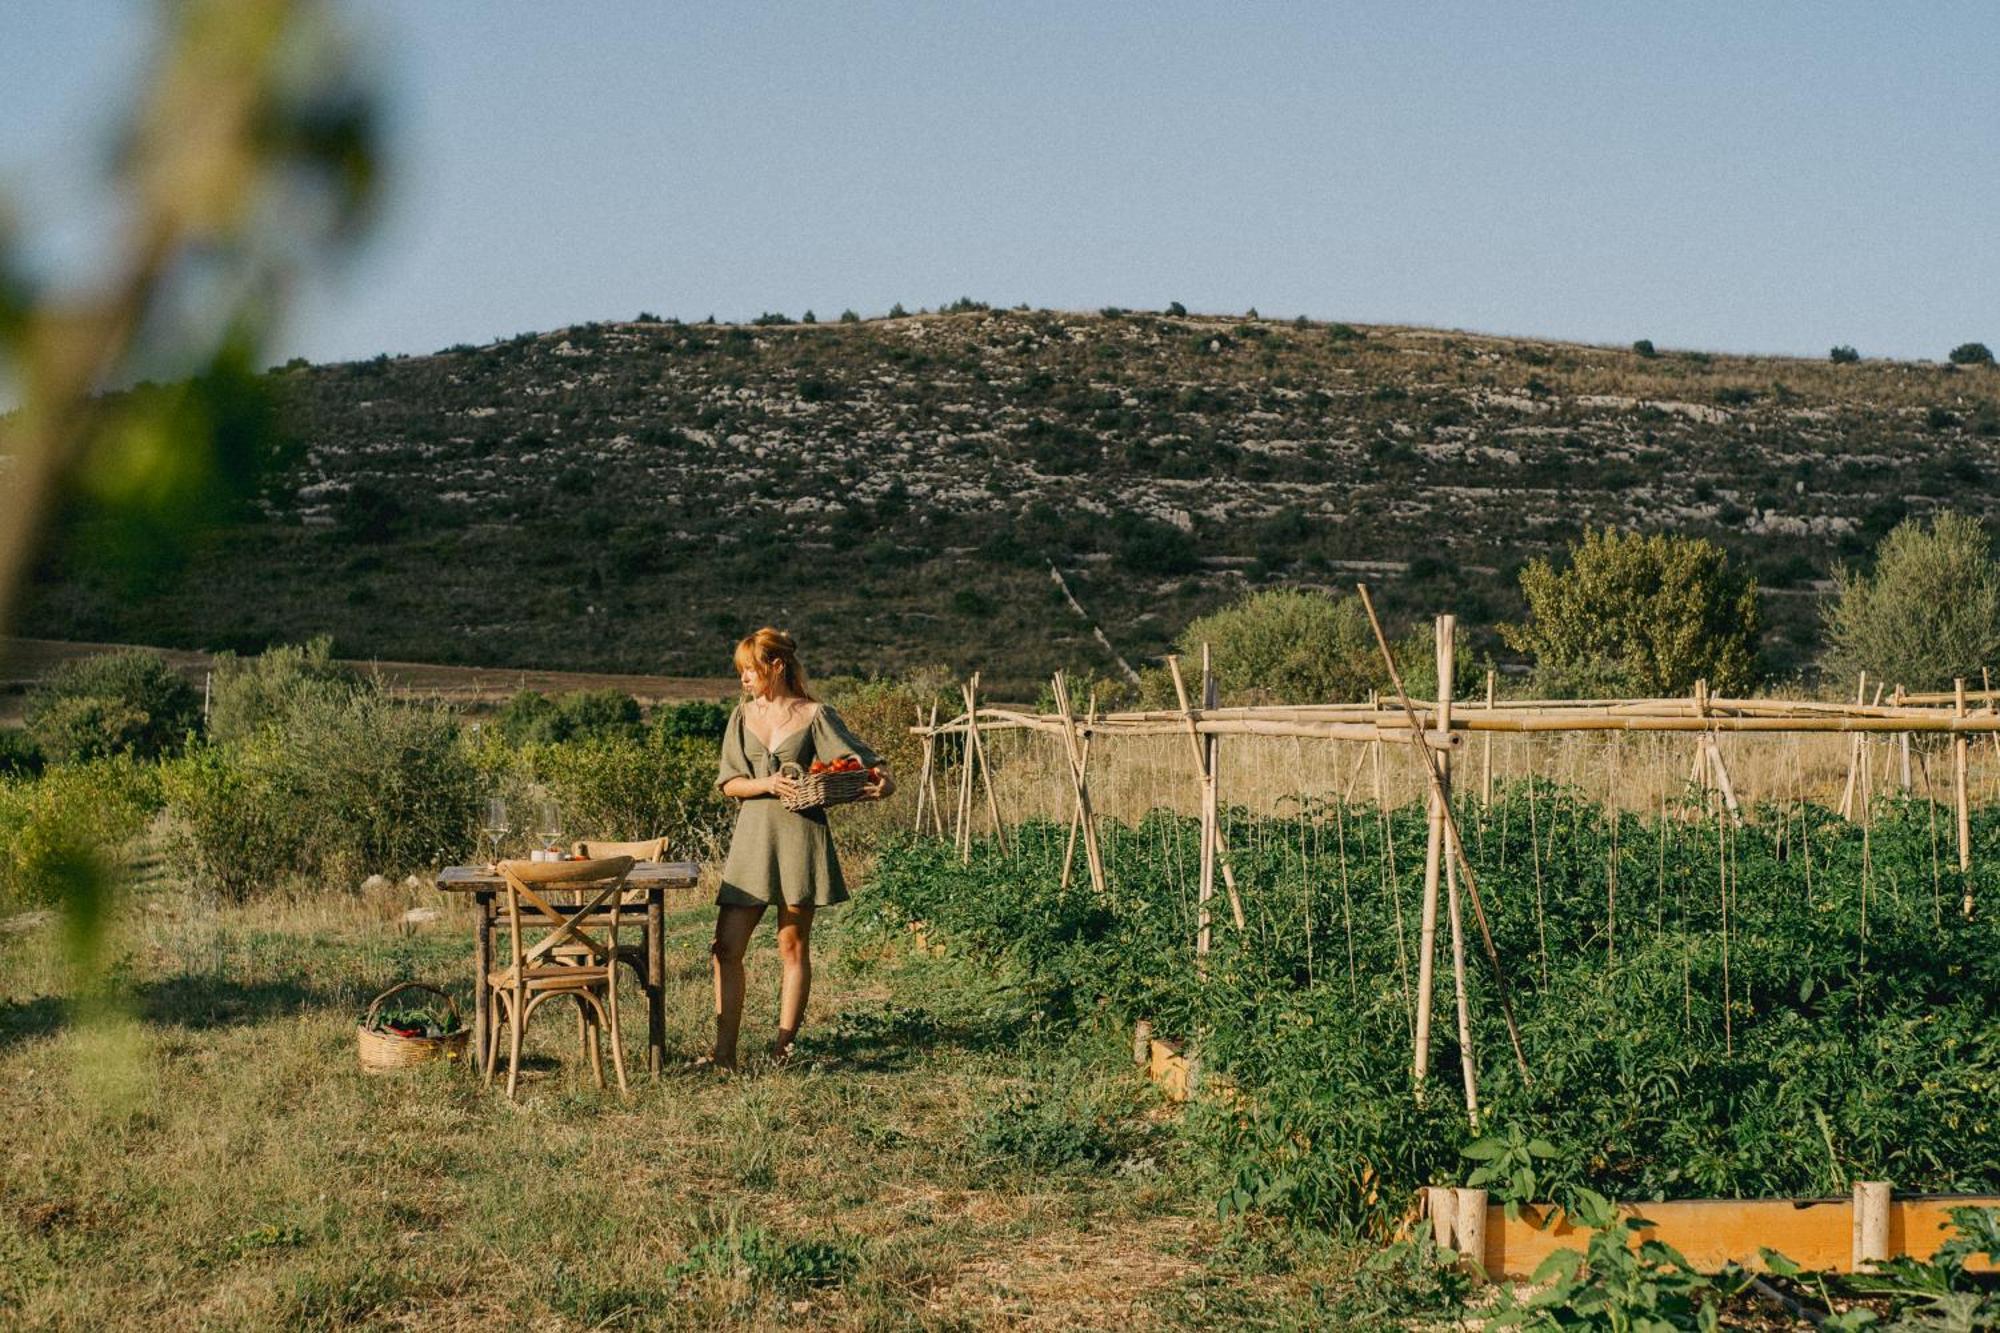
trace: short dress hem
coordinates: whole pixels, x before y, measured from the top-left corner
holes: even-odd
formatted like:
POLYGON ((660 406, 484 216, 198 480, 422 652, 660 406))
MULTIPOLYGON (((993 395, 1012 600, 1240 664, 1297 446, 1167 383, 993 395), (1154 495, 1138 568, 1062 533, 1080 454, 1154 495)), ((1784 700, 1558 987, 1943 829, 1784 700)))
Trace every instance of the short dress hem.
MULTIPOLYGON (((830 906, 849 899, 825 809, 790 811, 777 797, 761 796, 741 800, 716 902, 718 906, 830 906)), ((880 757, 854 735, 832 707, 819 704, 810 723, 790 733, 768 750, 749 727, 740 704, 732 713, 725 731, 717 778, 718 788, 736 777, 765 778, 789 762, 806 769, 813 761, 854 757, 870 768, 880 764, 880 757)))

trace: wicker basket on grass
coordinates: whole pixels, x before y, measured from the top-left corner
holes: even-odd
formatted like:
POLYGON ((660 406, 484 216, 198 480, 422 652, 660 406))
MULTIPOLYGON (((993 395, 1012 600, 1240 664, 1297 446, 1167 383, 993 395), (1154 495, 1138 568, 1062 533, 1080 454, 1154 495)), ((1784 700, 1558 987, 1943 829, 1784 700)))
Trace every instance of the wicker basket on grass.
POLYGON ((867 770, 808 773, 797 764, 787 762, 780 770, 796 784, 793 794, 783 798, 786 808, 797 811, 856 802, 863 800, 863 789, 871 779, 867 770))
POLYGON ((470 1034, 464 1025, 456 1002, 448 993, 423 983, 402 982, 376 996, 356 1031, 359 1063, 365 1072, 379 1072, 409 1067, 438 1059, 455 1061, 464 1059, 470 1034), (410 1035, 376 1026, 378 1013, 386 1000, 407 990, 421 990, 443 998, 449 1015, 451 1030, 436 1036, 410 1035))

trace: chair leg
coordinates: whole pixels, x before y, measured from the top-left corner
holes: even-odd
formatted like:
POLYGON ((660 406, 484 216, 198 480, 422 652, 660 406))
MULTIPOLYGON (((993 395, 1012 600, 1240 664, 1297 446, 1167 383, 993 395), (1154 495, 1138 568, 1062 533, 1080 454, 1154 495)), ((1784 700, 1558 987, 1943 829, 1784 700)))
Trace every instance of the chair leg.
POLYGON ((524 993, 517 990, 512 1005, 513 1012, 510 1024, 510 1053, 506 1094, 510 1100, 516 1100, 523 1032, 528 1016, 524 993))
POLYGON ((498 1038, 500 1026, 504 1020, 504 1006, 502 1002, 502 992, 495 991, 490 993, 488 1007, 489 1029, 486 1035, 486 1055, 483 1071, 483 1083, 489 1087, 493 1082, 497 1066, 499 1043, 498 1038))
POLYGON ((600 1090, 605 1086, 601 1047, 596 1016, 592 1012, 593 1005, 586 993, 579 992, 575 995, 577 1006, 579 1027, 583 1054, 587 1057, 595 1084, 600 1090))
POLYGON ((621 1094, 629 1093, 629 1089, 623 1053, 619 1009, 616 997, 617 975, 614 967, 609 978, 608 1013, 608 1032, 615 1072, 621 1094))

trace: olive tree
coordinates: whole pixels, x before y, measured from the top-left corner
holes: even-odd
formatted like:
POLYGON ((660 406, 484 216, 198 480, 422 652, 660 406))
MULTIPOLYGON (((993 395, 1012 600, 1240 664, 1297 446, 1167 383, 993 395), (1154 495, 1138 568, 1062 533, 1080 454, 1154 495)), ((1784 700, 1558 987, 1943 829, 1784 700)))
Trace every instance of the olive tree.
POLYGON ((1826 674, 1847 680, 1863 670, 1883 681, 1916 689, 1948 688, 1956 676, 1977 680, 1982 669, 2000 659, 2000 566, 1994 559, 1990 534, 1978 519, 1954 512, 1943 512, 1928 525, 1908 518, 1884 537, 1876 549, 1872 572, 1865 573, 1843 566, 1835 569, 1836 590, 1823 609, 1827 644, 1821 665, 1826 674))
POLYGON ((1745 691, 1756 683, 1759 620, 1755 580, 1733 566, 1726 552, 1707 539, 1605 530, 1585 532, 1562 567, 1536 558, 1519 575, 1528 613, 1524 622, 1499 626, 1502 639, 1513 649, 1533 655, 1538 689, 1553 695, 1628 695, 1653 697, 1690 692, 1699 679, 1724 694, 1745 691))

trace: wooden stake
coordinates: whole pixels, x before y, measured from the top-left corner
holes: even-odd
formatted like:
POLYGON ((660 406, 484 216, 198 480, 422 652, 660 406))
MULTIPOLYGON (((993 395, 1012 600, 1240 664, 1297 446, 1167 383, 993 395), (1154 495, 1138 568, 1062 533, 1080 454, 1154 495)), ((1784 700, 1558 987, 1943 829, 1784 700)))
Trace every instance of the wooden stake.
MULTIPOLYGON (((1494 733, 1488 732, 1484 738, 1482 776, 1482 804, 1491 805, 1492 798, 1494 733)), ((1496 701, 1496 672, 1489 668, 1486 681, 1486 707, 1489 712, 1494 709, 1496 701)))
POLYGON ((984 742, 979 730, 975 703, 980 673, 974 672, 968 694, 968 736, 983 785, 997 846, 1004 856, 1008 851, 1004 822, 1001 815, 992 778, 990 761, 986 753, 984 742))
MULTIPOLYGON (((1534 1081, 1526 1061, 1503 968, 1490 929, 1476 875, 1466 853, 1448 803, 1440 803, 1451 854, 1457 858, 1481 933, 1483 948, 1495 975, 1496 989, 1515 1058, 1525 1083, 1534 1081)), ((1409 728, 1408 733, 1417 750, 1432 790, 1437 791, 1440 779, 1436 756, 1426 741, 1402 682, 1365 585, 1356 587, 1409 728)))
MULTIPOLYGON (((1463 928, 1455 860, 1444 859, 1447 905, 1452 944, 1455 1006, 1465 1101, 1471 1128, 1476 1135, 1479 1125, 1478 1080, 1469 1014, 1468 982, 1463 928)), ((1438 680, 1437 699, 1437 730, 1440 737, 1449 738, 1453 697, 1455 617, 1446 613, 1435 620, 1435 651, 1438 680)), ((1451 757, 1448 749, 1436 756, 1440 779, 1432 797, 1448 810, 1451 791, 1451 757)), ((1442 843, 1442 814, 1437 828, 1442 843)))
MULTIPOLYGON (((1906 731, 1899 734, 1900 770, 1900 785, 1902 793, 1906 796, 1910 793, 1912 786, 1911 753, 1911 734, 1906 731)), ((1894 693, 1893 702, 1895 706, 1900 707, 1904 705, 1905 691, 1903 685, 1899 683, 1894 693)))
MULTIPOLYGON (((913 832, 922 834, 927 798, 930 788, 935 749, 935 735, 927 729, 923 743, 923 758, 919 780, 913 832)), ((923 708, 919 705, 917 709, 917 725, 924 726, 923 708)), ((930 726, 935 726, 935 704, 930 726)))
MULTIPOLYGON (((1184 681, 1179 669, 1179 656, 1169 654, 1166 659, 1192 750, 1198 782, 1205 787, 1209 785, 1208 754, 1189 703, 1184 681)), ((1220 864, 1231 905, 1234 922, 1239 929, 1245 928, 1246 922, 1237 893, 1226 841, 1217 825, 1213 851, 1220 864)))
MULTIPOLYGON (((1851 819, 1853 815, 1853 802, 1856 792, 1862 753, 1863 738, 1857 734, 1850 745, 1849 767, 1845 787, 1838 811, 1842 818, 1851 819)), ((1867 696, 1866 691, 1867 674, 1865 670, 1860 673, 1857 686, 1856 705, 1865 705, 1867 696)))
POLYGON ((975 703, 977 672, 972 681, 961 687, 961 695, 966 709, 967 731, 962 739, 961 754, 960 788, 956 813, 955 835, 960 852, 962 864, 969 864, 971 841, 971 813, 973 805, 973 767, 974 753, 970 734, 975 703))
MULTIPOLYGON (((1970 873, 1972 868, 1968 786, 1968 741, 1962 733, 1953 737, 1955 804, 1958 848, 1958 865, 1964 885, 1961 911, 1969 918, 1974 910, 1970 873)), ((1961 718, 1966 716, 1965 680, 1959 677, 1955 682, 1954 717, 1961 718)))
MULTIPOLYGON (((1103 895, 1108 889, 1087 783, 1089 737, 1078 739, 1066 678, 1061 671, 1053 677, 1053 690, 1059 711, 1065 725, 1064 741, 1076 804, 1069 847, 1066 851, 1062 883, 1067 888, 1075 844, 1080 832, 1084 841, 1086 862, 1094 890, 1103 895)), ((1093 718, 1095 713, 1094 695, 1091 704, 1093 718)))

